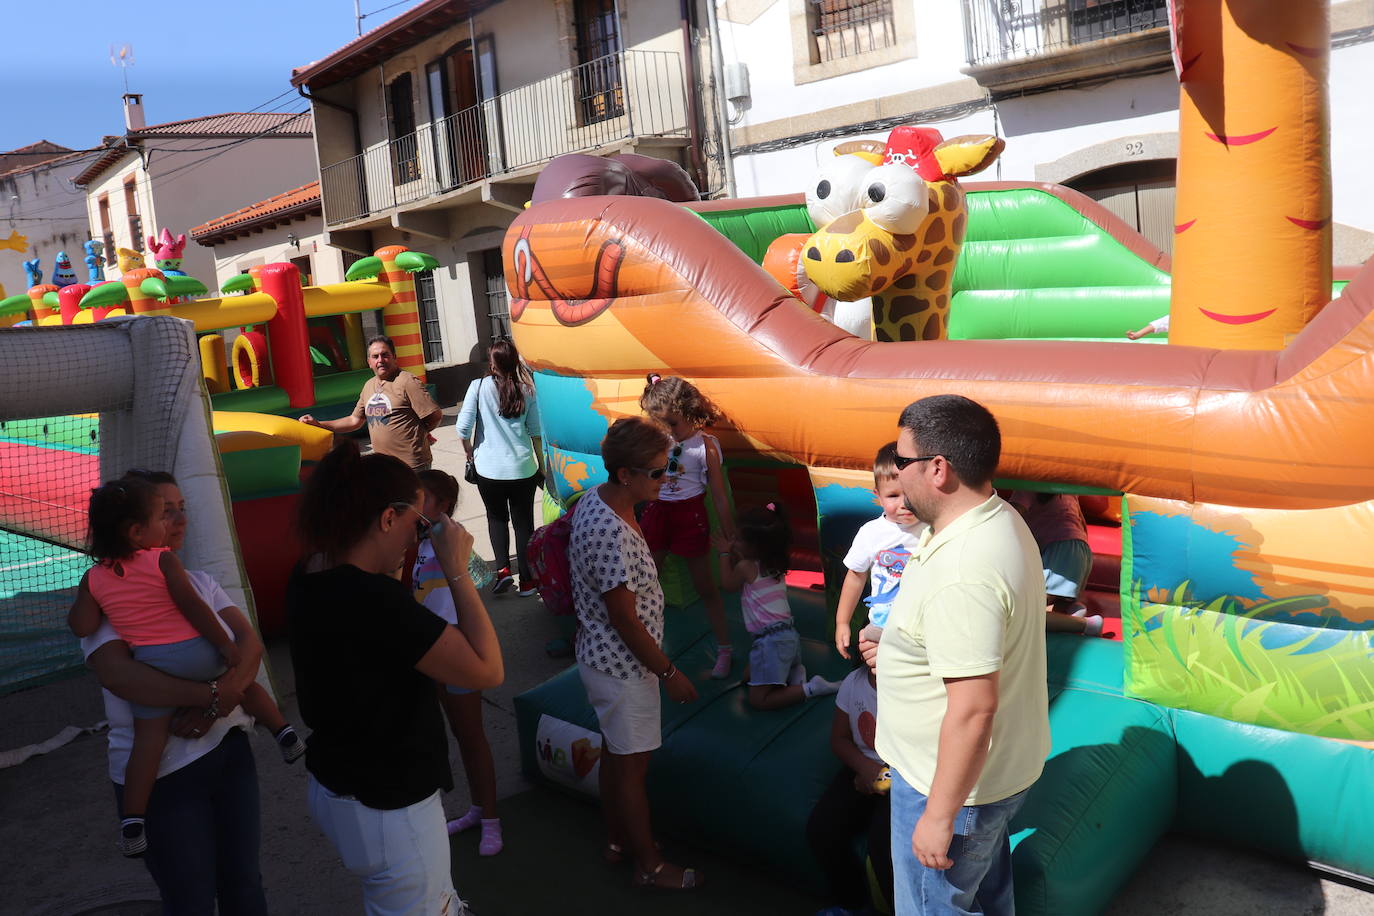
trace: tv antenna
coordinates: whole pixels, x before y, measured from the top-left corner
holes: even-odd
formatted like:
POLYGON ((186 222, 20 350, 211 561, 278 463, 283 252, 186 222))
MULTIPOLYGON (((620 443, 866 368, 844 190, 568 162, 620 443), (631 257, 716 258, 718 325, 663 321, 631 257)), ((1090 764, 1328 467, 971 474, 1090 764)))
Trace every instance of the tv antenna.
POLYGON ((128 68, 135 63, 133 50, 130 44, 126 43, 119 46, 110 45, 110 60, 113 65, 121 70, 123 81, 124 93, 128 95, 128 68))

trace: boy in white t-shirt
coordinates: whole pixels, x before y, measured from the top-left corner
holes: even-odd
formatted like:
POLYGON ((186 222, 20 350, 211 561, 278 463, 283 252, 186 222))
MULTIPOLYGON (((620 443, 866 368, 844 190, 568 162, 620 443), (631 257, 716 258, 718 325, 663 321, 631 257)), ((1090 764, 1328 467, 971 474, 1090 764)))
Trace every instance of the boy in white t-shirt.
POLYGON ((903 572, 927 525, 917 519, 906 505, 899 481, 896 463, 896 442, 890 442, 879 449, 874 462, 874 492, 883 510, 883 514, 859 528, 844 561, 848 571, 844 580, 836 612, 835 647, 844 658, 850 658, 849 648, 852 644, 852 619, 867 580, 871 580, 870 596, 866 599, 869 625, 878 628, 885 626, 892 601, 896 596, 903 572))

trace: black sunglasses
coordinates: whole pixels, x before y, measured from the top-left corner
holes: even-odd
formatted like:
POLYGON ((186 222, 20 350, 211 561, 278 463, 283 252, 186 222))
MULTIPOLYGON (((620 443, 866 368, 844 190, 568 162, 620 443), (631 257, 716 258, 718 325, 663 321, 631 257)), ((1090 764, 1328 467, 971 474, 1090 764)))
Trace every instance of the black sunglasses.
POLYGON ((897 455, 894 458, 895 468, 899 471, 903 470, 911 464, 917 462, 928 461, 940 456, 935 455, 931 455, 908 457, 897 455))
POLYGON ((413 504, 401 502, 397 502, 390 504, 392 508, 397 510, 406 509, 412 509, 418 517, 415 523, 417 538, 421 540, 429 536, 432 530, 434 523, 422 514, 413 504))

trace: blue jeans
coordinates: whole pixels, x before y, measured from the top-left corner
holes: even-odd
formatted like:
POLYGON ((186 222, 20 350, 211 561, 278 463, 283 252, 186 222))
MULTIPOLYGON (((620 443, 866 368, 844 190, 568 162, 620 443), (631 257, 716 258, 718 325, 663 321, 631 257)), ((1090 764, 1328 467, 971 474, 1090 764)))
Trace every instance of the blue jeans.
MULTIPOLYGON (((164 914, 179 916, 213 916, 217 899, 221 916, 265 916, 267 910, 259 866, 260 823, 259 790, 255 764, 246 734, 239 728, 230 729, 216 749, 184 767, 157 779, 147 812, 148 851, 143 861, 160 890, 164 914)), ((114 785, 118 809, 122 810, 123 786, 114 785)))
POLYGON ((927 797, 908 784, 894 768, 891 795, 891 836, 896 916, 963 914, 985 913, 994 916, 1014 914, 1009 824, 1021 806, 1029 790, 990 804, 962 807, 956 817, 951 844, 947 854, 954 864, 945 870, 927 868, 916 861, 912 848, 912 838, 917 822, 926 809, 927 797))

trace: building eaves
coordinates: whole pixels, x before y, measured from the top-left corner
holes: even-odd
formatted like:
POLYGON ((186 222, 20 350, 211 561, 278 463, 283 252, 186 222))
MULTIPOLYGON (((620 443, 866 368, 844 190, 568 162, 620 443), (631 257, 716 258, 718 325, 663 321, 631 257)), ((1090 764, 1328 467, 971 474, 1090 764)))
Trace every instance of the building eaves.
POLYGON ((396 54, 494 4, 497 0, 427 0, 386 22, 319 60, 294 69, 291 75, 291 84, 296 87, 321 88, 359 74, 396 54))
POLYGON ((190 235, 197 243, 208 247, 256 231, 263 231, 299 218, 322 213, 319 181, 314 181, 295 189, 252 204, 211 220, 190 230, 190 235))

